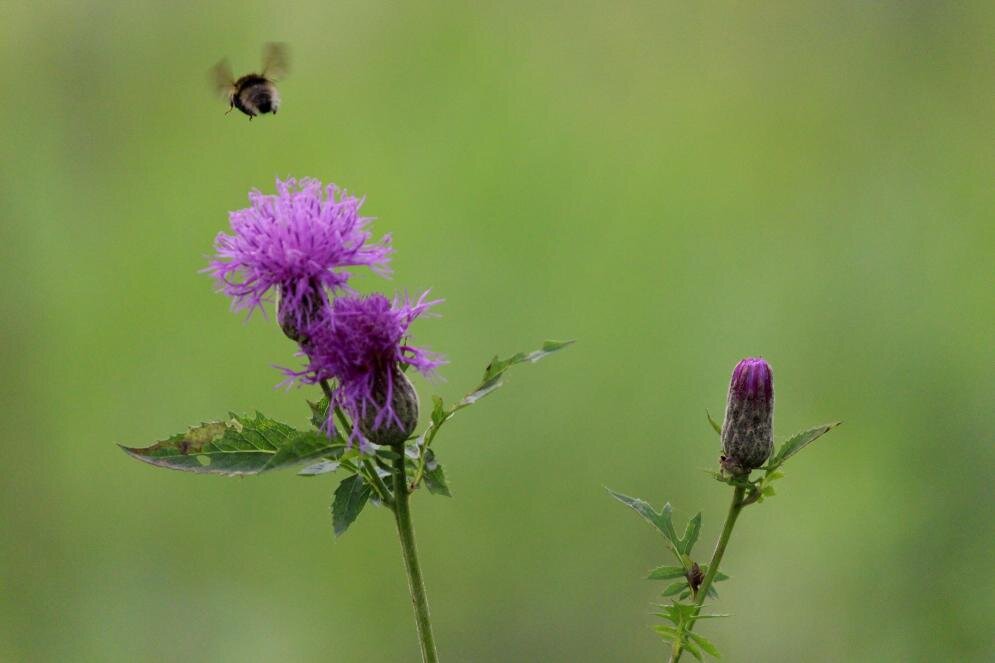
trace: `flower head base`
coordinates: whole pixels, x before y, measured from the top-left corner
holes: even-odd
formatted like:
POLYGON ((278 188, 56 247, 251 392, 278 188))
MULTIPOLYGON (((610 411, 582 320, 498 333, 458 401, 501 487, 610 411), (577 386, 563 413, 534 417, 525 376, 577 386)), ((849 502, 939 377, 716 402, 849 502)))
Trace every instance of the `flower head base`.
POLYGON ((350 276, 343 268, 353 266, 368 266, 385 275, 391 251, 389 235, 377 243, 370 243, 371 234, 366 228, 372 219, 358 215, 363 201, 342 192, 333 184, 325 186, 315 179, 289 180, 276 182, 277 195, 265 195, 255 190, 249 194, 250 207, 229 213, 233 235, 218 233, 215 242, 217 256, 206 270, 214 276, 223 292, 233 299, 233 309, 260 309, 268 291, 279 289, 280 303, 279 321, 291 337, 309 325, 328 304, 325 290, 344 290, 350 276))
POLYGON ((310 361, 304 371, 289 374, 309 384, 333 379, 333 406, 341 406, 354 421, 353 439, 358 439, 361 433, 368 439, 379 444, 398 445, 408 438, 417 423, 418 409, 417 395, 400 368, 406 364, 427 375, 444 362, 437 355, 404 343, 411 322, 438 301, 427 301, 427 291, 415 302, 397 298, 392 302, 380 294, 337 297, 331 303, 328 317, 309 328, 302 348, 310 361))
POLYGON ((720 460, 723 469, 735 476, 748 475, 750 471, 763 465, 773 450, 772 418, 773 410, 773 376, 769 365, 763 358, 747 358, 739 362, 733 371, 728 394, 725 417, 721 437, 724 450, 720 460))

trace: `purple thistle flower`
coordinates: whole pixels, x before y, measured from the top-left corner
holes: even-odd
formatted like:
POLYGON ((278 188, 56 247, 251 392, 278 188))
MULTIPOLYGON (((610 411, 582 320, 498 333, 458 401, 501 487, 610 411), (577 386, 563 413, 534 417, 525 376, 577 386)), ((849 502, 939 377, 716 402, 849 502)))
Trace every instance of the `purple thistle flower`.
POLYGON ((260 309, 268 292, 275 287, 280 295, 279 319, 289 336, 296 339, 296 331, 306 327, 329 302, 325 290, 344 290, 351 275, 342 268, 353 266, 368 266, 385 277, 389 272, 387 265, 391 252, 389 234, 378 243, 370 243, 371 233, 365 229, 372 219, 358 215, 363 200, 348 195, 333 184, 325 186, 318 180, 308 178, 297 180, 276 181, 277 195, 266 195, 256 190, 249 193, 250 207, 229 213, 232 236, 220 232, 215 239, 216 257, 205 270, 215 277, 221 291, 233 299, 232 309, 260 309))
POLYGON ((305 383, 312 384, 334 379, 332 405, 329 409, 329 425, 334 405, 342 407, 353 421, 352 439, 361 439, 360 433, 374 443, 390 445, 403 444, 417 425, 418 411, 417 395, 401 369, 402 365, 410 366, 427 375, 444 362, 439 356, 405 342, 411 322, 439 301, 427 301, 428 291, 413 302, 407 298, 391 301, 381 294, 337 297, 330 304, 329 316, 307 328, 306 339, 301 345, 310 362, 303 371, 287 373, 305 383))
POLYGON ((772 371, 768 363, 762 358, 746 358, 739 362, 733 371, 728 394, 725 418, 722 430, 723 453, 720 460, 723 468, 732 475, 748 475, 751 470, 762 466, 773 450, 773 436, 772 419, 774 400, 772 371))

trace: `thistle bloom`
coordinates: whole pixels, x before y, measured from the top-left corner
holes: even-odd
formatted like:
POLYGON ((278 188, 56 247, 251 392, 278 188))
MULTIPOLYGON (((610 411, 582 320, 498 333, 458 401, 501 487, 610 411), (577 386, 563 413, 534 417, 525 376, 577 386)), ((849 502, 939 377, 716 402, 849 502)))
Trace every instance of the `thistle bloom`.
POLYGON ((418 412, 417 395, 401 369, 403 365, 410 366, 427 375, 444 362, 439 356, 405 342, 411 322, 439 301, 427 301, 427 291, 414 302, 407 298, 391 301, 381 294, 339 297, 332 300, 328 317, 309 328, 302 348, 310 361, 304 371, 287 373, 310 385, 327 380, 334 381, 331 406, 339 406, 349 414, 354 424, 352 439, 361 439, 360 433, 372 442, 387 445, 401 445, 411 434, 417 424, 418 412))
POLYGON ((344 290, 350 276, 343 268, 353 266, 368 266, 385 276, 388 272, 387 265, 391 251, 389 234, 377 243, 370 243, 371 234, 366 228, 371 220, 358 214, 363 201, 340 191, 333 183, 324 187, 320 181, 308 178, 297 180, 276 181, 277 195, 265 195, 256 190, 249 193, 250 207, 229 213, 232 235, 218 233, 215 242, 217 256, 206 270, 215 277, 221 291, 233 299, 232 309, 259 309, 270 289, 278 289, 280 300, 278 318, 288 335, 299 341, 297 332, 310 324, 329 305, 326 290, 344 290))
POLYGON ((739 362, 733 372, 730 384, 722 433, 723 454, 720 459, 723 469, 734 475, 748 475, 751 470, 762 466, 773 450, 772 418, 774 401, 772 370, 763 358, 746 358, 739 362))

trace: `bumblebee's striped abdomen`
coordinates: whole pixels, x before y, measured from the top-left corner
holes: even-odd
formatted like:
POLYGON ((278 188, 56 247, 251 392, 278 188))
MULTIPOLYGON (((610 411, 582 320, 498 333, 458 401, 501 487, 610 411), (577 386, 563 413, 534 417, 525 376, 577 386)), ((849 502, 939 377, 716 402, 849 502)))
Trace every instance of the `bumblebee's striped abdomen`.
POLYGON ((255 74, 249 74, 235 81, 235 91, 232 97, 232 103, 238 110, 251 117, 261 114, 270 113, 276 113, 279 105, 279 97, 276 89, 272 82, 262 76, 255 74))

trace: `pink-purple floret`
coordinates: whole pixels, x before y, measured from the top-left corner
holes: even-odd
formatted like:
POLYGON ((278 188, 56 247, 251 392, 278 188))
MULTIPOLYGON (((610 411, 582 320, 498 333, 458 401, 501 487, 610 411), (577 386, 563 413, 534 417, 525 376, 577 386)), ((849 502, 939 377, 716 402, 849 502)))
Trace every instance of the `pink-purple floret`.
POLYGON ((299 180, 291 179, 276 181, 277 195, 267 195, 255 190, 249 194, 250 207, 229 213, 232 235, 218 233, 215 242, 217 256, 206 270, 214 276, 222 292, 231 297, 233 309, 261 309, 268 293, 275 288, 280 289, 282 313, 301 325, 310 317, 306 295, 316 290, 324 295, 324 288, 333 292, 345 289, 350 276, 343 268, 357 266, 368 266, 381 275, 387 275, 391 250, 389 234, 373 244, 367 227, 372 219, 358 214, 363 200, 349 195, 332 184, 325 186, 318 180, 307 178, 299 180))
POLYGON ((232 298, 232 309, 260 310, 272 290, 278 290, 280 322, 302 332, 297 338, 308 364, 302 371, 283 370, 291 380, 309 384, 331 382, 332 396, 327 429, 331 434, 334 407, 341 407, 353 418, 352 440, 363 442, 357 423, 375 408, 374 429, 398 418, 392 406, 391 396, 397 371, 406 364, 427 375, 444 362, 440 356, 405 342, 411 322, 436 303, 423 294, 413 303, 408 297, 389 300, 382 294, 358 296, 348 287, 349 267, 366 266, 382 276, 390 275, 388 265, 392 251, 390 235, 374 243, 367 228, 372 219, 358 214, 363 200, 349 195, 332 184, 325 186, 317 179, 289 179, 276 182, 277 193, 270 196, 255 190, 249 194, 250 207, 229 213, 232 234, 219 233, 215 239, 216 257, 205 270, 215 278, 221 291, 232 298), (386 389, 386 403, 378 403, 374 397, 378 386, 386 389))
POLYGON ((735 391, 740 398, 770 400, 773 396, 773 380, 771 368, 767 362, 762 358, 749 357, 742 360, 738 363, 733 372, 730 388, 735 391))
POLYGON ((379 428, 391 420, 400 424, 391 405, 393 381, 397 369, 406 364, 427 375, 444 362, 440 356, 405 342, 411 322, 440 300, 428 301, 426 291, 414 303, 408 298, 395 297, 393 303, 380 293, 367 296, 342 296, 331 301, 330 319, 311 326, 307 331, 308 340, 301 346, 308 358, 308 364, 303 371, 286 371, 289 376, 307 384, 316 384, 323 380, 335 380, 333 405, 341 406, 354 421, 353 438, 359 437, 357 421, 367 416, 369 408, 381 408, 375 413, 374 428, 379 428), (386 386, 385 403, 377 403, 374 398, 377 380, 383 380, 386 386))

